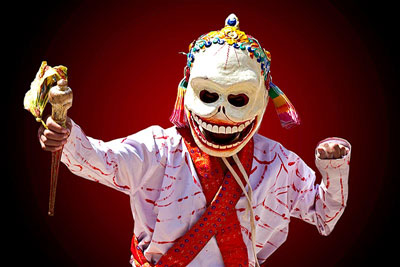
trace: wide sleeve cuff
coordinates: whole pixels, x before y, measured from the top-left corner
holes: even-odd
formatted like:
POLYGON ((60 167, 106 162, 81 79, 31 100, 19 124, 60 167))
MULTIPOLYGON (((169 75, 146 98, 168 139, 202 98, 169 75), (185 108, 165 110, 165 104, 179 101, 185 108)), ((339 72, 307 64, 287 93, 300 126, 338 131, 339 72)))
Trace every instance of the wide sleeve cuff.
POLYGON ((319 142, 317 146, 318 147, 323 144, 332 142, 333 143, 337 143, 346 147, 347 151, 347 154, 341 158, 335 159, 321 159, 318 153, 316 148, 315 150, 315 163, 317 167, 320 171, 329 169, 334 170, 339 169, 343 169, 348 168, 349 164, 350 164, 351 152, 351 144, 346 140, 341 138, 335 137, 329 137, 319 142))

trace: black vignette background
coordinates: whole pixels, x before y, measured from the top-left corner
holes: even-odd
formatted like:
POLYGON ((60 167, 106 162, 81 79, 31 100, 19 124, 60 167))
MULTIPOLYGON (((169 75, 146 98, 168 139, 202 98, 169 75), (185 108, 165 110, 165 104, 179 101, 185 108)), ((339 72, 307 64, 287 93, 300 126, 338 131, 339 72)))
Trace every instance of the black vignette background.
MULTIPOLYGON (((175 99, 175 86, 180 79, 185 60, 175 54, 187 49, 188 44, 202 33, 220 27, 221 21, 233 10, 239 16, 243 30, 252 34, 272 53, 272 68, 275 78, 304 116, 304 127, 287 133, 280 130, 271 109, 266 111, 265 125, 273 125, 277 130, 272 131, 263 125, 260 132, 274 139, 282 139, 284 145, 302 155, 311 155, 315 138, 324 138, 325 131, 314 131, 307 118, 324 118, 307 110, 306 96, 295 90, 295 82, 285 76, 290 75, 301 80, 301 76, 287 66, 295 63, 286 53, 291 47, 292 38, 283 35, 294 23, 296 18, 303 18, 298 12, 319 12, 316 18, 331 17, 338 20, 337 25, 345 25, 348 29, 335 26, 336 21, 324 21, 339 37, 344 32, 349 43, 342 46, 355 47, 359 45, 367 59, 346 53, 346 62, 352 62, 362 70, 355 69, 344 78, 353 76, 366 81, 365 91, 361 90, 358 99, 354 93, 339 91, 344 97, 351 94, 353 102, 332 104, 336 109, 344 103, 349 110, 349 116, 342 120, 334 120, 337 124, 349 126, 345 131, 335 131, 335 125, 319 124, 334 134, 349 135, 354 150, 350 181, 350 191, 348 207, 332 235, 326 238, 319 236, 316 230, 302 222, 292 221, 288 240, 267 260, 268 266, 361 266, 373 263, 383 266, 396 258, 395 244, 398 225, 396 214, 398 187, 398 158, 396 148, 398 113, 397 92, 399 88, 398 46, 398 13, 392 0, 376 2, 334 0, 328 1, 281 1, 256 1, 243 3, 239 1, 202 2, 184 1, 116 1, 111 4, 104 1, 77 1, 57 2, 53 1, 10 3, 4 9, 2 19, 3 39, 3 133, 3 209, 2 218, 5 249, 1 251, 11 266, 22 266, 33 263, 45 266, 128 266, 130 239, 133 225, 128 199, 120 194, 74 177, 66 170, 61 170, 55 218, 46 217, 50 156, 41 150, 36 139, 37 124, 29 113, 23 110, 23 98, 42 60, 48 60, 50 65, 66 64, 70 70, 72 88, 76 96, 70 115, 86 126, 87 133, 106 139, 121 137, 144 128, 148 120, 169 128, 168 116, 175 99), (160 60, 158 67, 170 69, 164 74, 160 73, 163 82, 153 81, 159 89, 163 83, 172 84, 169 95, 156 91, 169 105, 154 99, 157 109, 136 104, 122 108, 125 113, 139 105, 145 115, 134 125, 119 118, 118 108, 127 104, 119 99, 126 94, 131 97, 129 81, 136 80, 145 90, 154 90, 147 82, 158 69, 148 62, 137 66, 123 61, 130 56, 116 50, 126 51, 132 47, 148 55, 150 63, 159 60, 160 46, 154 44, 155 35, 162 35, 164 51, 172 50, 173 55, 165 54, 166 59, 176 63, 171 66, 160 60), (94 104, 89 102, 91 88, 112 87, 113 79, 100 79, 107 76, 106 68, 111 69, 114 76, 125 80, 117 94, 96 92, 96 97, 104 103, 110 95, 114 97, 109 109, 101 108, 93 110, 94 104), (263 13, 256 8, 265 10, 265 18, 273 18, 277 29, 271 29, 269 35, 264 35, 265 28, 252 25, 251 16, 257 22, 263 13), (130 18, 137 23, 130 33, 124 30, 124 24, 129 17, 121 9, 122 5, 138 11, 130 18), (144 68, 143 80, 125 69, 121 70, 116 63, 129 65, 137 72, 144 68), (143 35, 144 42, 119 45, 124 40, 136 40, 135 33, 143 35), (171 35, 163 35, 157 27, 160 22, 171 35), (357 77, 364 73, 373 73, 374 77, 357 77), (368 79, 378 88, 368 87, 368 79), (168 27, 168 17, 175 28, 168 27), (351 114, 363 114, 363 110, 368 116, 356 116, 351 114), (180 25, 177 18, 188 23, 180 25), (90 40, 99 41, 94 47, 90 40), (90 62, 100 62, 100 67, 90 62)), ((298 45, 312 45, 301 39, 328 40, 311 18, 305 25, 311 27, 309 33, 321 32, 321 36, 301 36, 298 45)), ((312 62, 320 63, 314 55, 311 61, 303 63, 308 69, 313 70, 312 62)), ((311 156, 305 156, 305 161, 313 167, 311 156)), ((335 64, 320 65, 330 71, 335 64)), ((336 87, 341 89, 340 78, 332 74, 337 80, 336 87)), ((310 80, 315 84, 321 81, 311 75, 310 80)), ((139 93, 146 101, 149 96, 145 93, 139 93)))

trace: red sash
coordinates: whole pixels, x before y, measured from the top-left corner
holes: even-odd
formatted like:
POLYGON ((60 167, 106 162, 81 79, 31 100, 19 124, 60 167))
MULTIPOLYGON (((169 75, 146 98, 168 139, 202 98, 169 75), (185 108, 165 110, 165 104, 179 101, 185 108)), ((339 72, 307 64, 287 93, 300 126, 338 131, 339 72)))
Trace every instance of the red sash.
MULTIPOLYGON (((161 258, 155 266, 185 266, 189 264, 214 235, 216 237, 217 243, 222 255, 225 266, 248 266, 248 261, 247 248, 243 240, 242 236, 240 223, 237 217, 235 207, 242 194, 242 191, 230 172, 224 173, 218 158, 210 156, 199 149, 195 143, 189 129, 185 128, 178 129, 184 140, 194 165, 202 186, 203 191, 206 197, 207 207, 204 213, 188 232, 178 239, 174 244, 161 258)), ((252 140, 237 154, 244 167, 248 175, 250 175, 254 144, 252 140)), ((137 241, 132 241, 132 246, 134 258, 141 266, 149 266, 144 260, 143 254, 137 251, 137 241)), ((242 173, 233 161, 231 165, 238 174, 242 173)), ((243 178, 241 177, 243 183, 246 184, 243 178)))

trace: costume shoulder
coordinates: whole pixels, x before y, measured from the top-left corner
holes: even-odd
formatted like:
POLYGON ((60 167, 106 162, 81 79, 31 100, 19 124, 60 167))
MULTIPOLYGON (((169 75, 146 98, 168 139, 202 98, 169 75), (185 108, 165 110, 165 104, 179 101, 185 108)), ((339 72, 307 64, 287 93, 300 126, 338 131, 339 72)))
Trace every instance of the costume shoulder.
POLYGON ((254 143, 255 147, 259 150, 273 151, 277 149, 287 154, 292 153, 291 151, 285 148, 282 144, 277 141, 271 139, 261 135, 257 133, 257 134, 254 135, 254 143))
POLYGON ((167 148, 172 148, 180 145, 182 137, 177 130, 176 127, 172 127, 165 129, 162 127, 157 125, 153 125, 146 128, 134 134, 133 134, 126 138, 127 141, 135 142, 137 144, 142 144, 149 148, 155 147, 159 149, 160 147, 167 148))
POLYGON ((263 158, 265 160, 270 160, 275 156, 276 152, 281 158, 284 161, 291 159, 298 158, 297 154, 287 149, 280 143, 274 140, 268 138, 257 133, 257 134, 254 135, 254 155, 257 157, 263 158))

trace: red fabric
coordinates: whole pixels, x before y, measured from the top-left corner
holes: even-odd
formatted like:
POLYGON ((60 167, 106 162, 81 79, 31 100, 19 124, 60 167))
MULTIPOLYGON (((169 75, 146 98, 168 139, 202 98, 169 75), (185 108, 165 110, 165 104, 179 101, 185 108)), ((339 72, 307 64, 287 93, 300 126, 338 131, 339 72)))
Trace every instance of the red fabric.
MULTIPOLYGON (((243 240, 240 223, 237 217, 235 207, 242 194, 242 190, 228 170, 224 171, 219 158, 210 156, 199 149, 195 143, 188 128, 178 129, 184 140, 193 162, 198 176, 200 180, 206 199, 207 207, 204 213, 196 223, 192 226, 190 230, 177 240, 173 246, 164 254, 155 266, 186 266, 191 262, 213 236, 215 235, 225 266, 248 266, 248 261, 247 248, 243 240)), ((249 176, 253 157, 254 141, 251 139, 249 143, 239 152, 238 156, 244 167, 249 176)), ((135 261, 143 266, 149 266, 147 261, 143 260, 143 255, 136 243, 132 243, 133 256, 135 261)), ((240 174, 239 168, 232 162, 231 164, 235 171, 240 174)), ((241 181, 245 184, 243 177, 241 181)))
MULTIPOLYGON (((199 149, 193 139, 189 129, 186 128, 178 130, 183 137, 194 164, 204 192, 208 206, 205 212, 186 234, 177 240, 173 247, 168 250, 159 261, 156 266, 185 266, 191 262, 194 258, 214 235, 215 236, 222 255, 225 266, 248 266, 248 261, 247 248, 242 237, 240 223, 237 217, 235 207, 242 194, 242 190, 236 182, 229 171, 223 172, 223 169, 218 158, 210 156, 199 149)), ((250 174, 254 144, 252 139, 240 152, 238 156, 242 163, 248 175, 250 174)), ((240 174, 238 167, 232 163, 232 165, 236 172, 240 174)))
POLYGON ((133 257, 132 262, 133 263, 135 267, 151 267, 151 265, 144 256, 143 252, 142 251, 138 245, 138 241, 135 235, 134 235, 132 239, 131 246, 131 252, 133 257))

